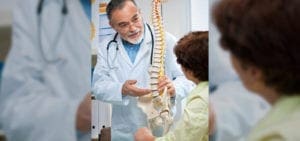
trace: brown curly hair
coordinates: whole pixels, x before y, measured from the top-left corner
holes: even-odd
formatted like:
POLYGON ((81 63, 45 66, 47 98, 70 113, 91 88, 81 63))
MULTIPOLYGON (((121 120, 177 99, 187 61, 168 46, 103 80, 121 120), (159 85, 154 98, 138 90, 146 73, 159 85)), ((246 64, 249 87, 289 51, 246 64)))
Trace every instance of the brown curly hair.
POLYGON ((191 32, 180 39, 174 49, 175 54, 177 57, 177 62, 183 67, 193 72, 194 77, 201 81, 208 81, 208 32, 206 31, 194 31, 196 32, 191 32))
POLYGON ((215 23, 221 33, 221 37, 220 41, 223 48, 228 50, 244 64, 249 65, 254 65, 262 70, 265 84, 279 92, 287 95, 300 94, 300 45, 300 41, 299 37, 300 33, 300 0, 223 0, 215 6, 213 10, 213 15, 215 23))

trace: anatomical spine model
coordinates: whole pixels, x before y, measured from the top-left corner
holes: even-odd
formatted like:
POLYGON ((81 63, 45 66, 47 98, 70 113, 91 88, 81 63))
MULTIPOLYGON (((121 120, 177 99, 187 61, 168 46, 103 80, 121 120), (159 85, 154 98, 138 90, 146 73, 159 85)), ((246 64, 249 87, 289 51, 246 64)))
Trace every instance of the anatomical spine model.
MULTIPOLYGON (((171 105, 170 98, 169 94, 167 94, 167 87, 164 88, 163 92, 160 92, 157 90, 158 86, 158 79, 165 75, 164 65, 165 51, 166 45, 165 40, 165 36, 162 18, 161 13, 161 0, 152 0, 152 19, 154 28, 155 40, 154 48, 152 52, 152 64, 149 71, 150 75, 151 94, 139 98, 138 106, 147 114, 148 121, 148 125, 152 131, 156 130, 163 131, 163 134, 166 134, 173 122, 172 114, 170 109, 171 105)), ((155 136, 162 136, 160 134, 155 136)))

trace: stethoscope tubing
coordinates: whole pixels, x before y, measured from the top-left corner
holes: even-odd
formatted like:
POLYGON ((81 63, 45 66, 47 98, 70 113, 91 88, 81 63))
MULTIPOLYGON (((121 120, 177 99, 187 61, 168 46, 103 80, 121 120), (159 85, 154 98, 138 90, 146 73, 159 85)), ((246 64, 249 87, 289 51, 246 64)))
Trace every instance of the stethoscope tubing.
MULTIPOLYGON (((116 39, 118 35, 118 31, 117 34, 116 32, 112 40, 109 41, 106 48, 107 52, 107 63, 109 68, 112 69, 114 68, 110 65, 109 60, 109 50, 112 44, 116 44, 116 53, 112 61, 112 63, 115 61, 119 47, 118 43, 116 39)), ((153 52, 154 46, 154 36, 149 24, 146 24, 149 31, 150 31, 151 37, 151 54, 150 61, 150 65, 152 65, 153 52)))
MULTIPOLYGON (((40 0, 38 4, 37 11, 36 10, 37 14, 38 34, 38 46, 40 47, 42 55, 41 55, 46 62, 51 62, 49 63, 55 62, 60 58, 54 58, 48 57, 47 53, 48 54, 50 54, 48 51, 46 54, 46 51, 42 43, 42 15, 44 4, 44 0, 40 0)), ((62 34, 63 28, 65 24, 66 15, 68 14, 68 10, 66 2, 66 0, 63 0, 63 4, 61 12, 62 16, 63 16, 61 24, 57 33, 54 40, 51 42, 50 40, 50 47, 56 47, 60 38, 62 34)))

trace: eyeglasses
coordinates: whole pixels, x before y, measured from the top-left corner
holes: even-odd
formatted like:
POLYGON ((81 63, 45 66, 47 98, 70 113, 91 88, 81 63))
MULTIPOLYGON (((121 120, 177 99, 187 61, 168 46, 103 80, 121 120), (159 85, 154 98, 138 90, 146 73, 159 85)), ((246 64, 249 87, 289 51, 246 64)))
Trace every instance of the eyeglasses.
POLYGON ((117 23, 116 27, 117 25, 117 29, 118 27, 119 29, 125 31, 123 30, 127 30, 133 25, 135 26, 141 22, 141 18, 142 19, 140 14, 138 13, 134 15, 131 19, 132 20, 127 22, 123 22, 117 23))

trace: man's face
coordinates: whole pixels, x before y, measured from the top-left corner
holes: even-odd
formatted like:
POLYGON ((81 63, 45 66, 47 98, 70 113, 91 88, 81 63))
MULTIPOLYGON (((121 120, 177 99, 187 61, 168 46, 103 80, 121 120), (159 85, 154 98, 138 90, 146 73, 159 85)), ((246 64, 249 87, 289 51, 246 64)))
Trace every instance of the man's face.
POLYGON ((122 9, 117 9, 112 12, 111 17, 110 24, 120 35, 123 39, 131 43, 136 44, 140 42, 142 40, 143 36, 144 28, 142 18, 139 10, 131 1, 127 1, 122 9))

